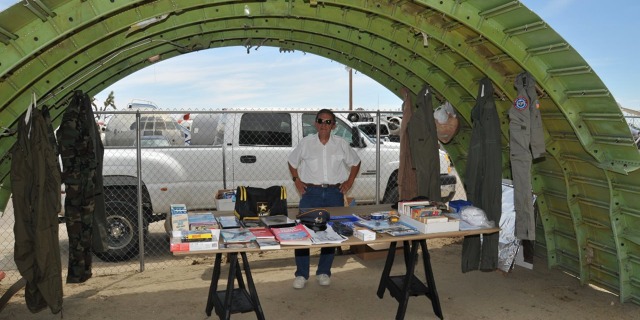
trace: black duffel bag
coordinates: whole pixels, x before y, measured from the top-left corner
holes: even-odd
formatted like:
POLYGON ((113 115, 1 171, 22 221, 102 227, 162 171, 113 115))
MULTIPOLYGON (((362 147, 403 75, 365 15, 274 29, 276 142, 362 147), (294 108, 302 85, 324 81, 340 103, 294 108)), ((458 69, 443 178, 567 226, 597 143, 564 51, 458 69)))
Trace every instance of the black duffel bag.
POLYGON ((262 216, 277 215, 287 215, 287 203, 286 188, 283 186, 275 186, 263 188, 239 186, 236 191, 236 200, 234 209, 234 213, 239 220, 242 220, 247 217, 254 218, 262 216))

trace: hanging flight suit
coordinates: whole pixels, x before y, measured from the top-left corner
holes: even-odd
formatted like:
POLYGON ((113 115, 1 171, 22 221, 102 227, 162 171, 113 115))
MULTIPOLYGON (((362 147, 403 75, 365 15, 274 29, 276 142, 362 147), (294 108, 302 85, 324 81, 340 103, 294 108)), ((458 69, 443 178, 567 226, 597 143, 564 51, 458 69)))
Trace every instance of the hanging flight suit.
POLYGON ((413 114, 413 105, 411 99, 411 92, 406 88, 404 87, 400 90, 404 98, 402 108, 403 113, 400 128, 400 157, 397 183, 398 183, 399 200, 404 199, 412 199, 418 196, 416 171, 414 168, 411 157, 411 151, 408 130, 408 126, 413 114))
POLYGON ((410 144, 412 161, 413 165, 416 169, 419 196, 426 196, 429 200, 436 201, 441 201, 440 165, 439 156, 439 147, 432 104, 432 94, 429 86, 425 84, 417 96, 416 106, 408 125, 408 132, 410 144))
POLYGON ((59 241, 58 213, 61 209, 60 199, 61 183, 60 168, 53 130, 51 125, 49 111, 45 106, 42 111, 31 107, 30 114, 25 124, 25 114, 19 119, 17 140, 12 151, 11 171, 10 178, 12 189, 15 220, 14 229, 15 238, 14 260, 20 273, 26 280, 25 299, 28 308, 33 314, 49 306, 52 313, 57 314, 62 310, 63 295, 59 241))
MULTIPOLYGON (((467 200, 471 201, 475 207, 482 209, 486 214, 489 221, 494 221, 497 226, 500 222, 502 190, 501 182, 502 176, 502 153, 500 123, 494 100, 494 91, 490 79, 484 77, 480 82, 478 96, 475 105, 471 111, 472 131, 465 176, 465 186, 467 193, 467 200)), ((498 253, 499 233, 484 235, 481 242, 480 235, 466 236, 463 242, 462 261, 462 272, 477 270, 490 271, 497 269, 498 265, 498 253)))
POLYGON ((535 86, 536 82, 532 75, 527 72, 522 72, 515 78, 515 85, 518 95, 509 113, 510 145, 510 157, 514 188, 514 203, 516 215, 515 234, 518 239, 525 240, 535 240, 535 219, 533 203, 531 180, 531 173, 532 159, 543 157, 545 150, 544 137, 538 99, 535 86))
MULTIPOLYGON (((95 159, 96 161, 94 188, 94 201, 95 203, 93 217, 92 240, 92 248, 93 252, 105 252, 108 248, 108 242, 106 212, 103 181, 103 168, 104 146, 100 137, 100 128, 96 121, 92 110, 89 106, 85 114, 84 120, 87 127, 93 127, 89 131, 89 135, 93 143, 95 159)), ((90 101, 89 96, 85 94, 85 101, 90 101)))
POLYGON ((90 136, 90 132, 95 124, 86 124, 86 113, 91 110, 91 102, 86 95, 80 91, 76 91, 63 115, 62 121, 57 134, 63 167, 62 180, 65 184, 66 197, 65 202, 65 217, 69 242, 69 253, 67 283, 79 283, 84 282, 91 277, 92 254, 91 252, 93 227, 93 215, 95 208, 95 183, 96 161, 94 150, 93 141, 90 136))

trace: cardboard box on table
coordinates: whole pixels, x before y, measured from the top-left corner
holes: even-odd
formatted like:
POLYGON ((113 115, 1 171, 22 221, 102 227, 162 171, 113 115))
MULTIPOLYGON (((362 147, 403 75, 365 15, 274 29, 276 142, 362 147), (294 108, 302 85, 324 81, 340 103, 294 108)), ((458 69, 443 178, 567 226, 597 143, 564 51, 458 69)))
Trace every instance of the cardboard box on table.
POLYGON ((221 189, 216 192, 215 197, 215 202, 217 210, 218 211, 233 211, 235 207, 235 194, 233 197, 229 198, 224 198, 224 195, 230 193, 234 192, 234 190, 228 189, 221 189))

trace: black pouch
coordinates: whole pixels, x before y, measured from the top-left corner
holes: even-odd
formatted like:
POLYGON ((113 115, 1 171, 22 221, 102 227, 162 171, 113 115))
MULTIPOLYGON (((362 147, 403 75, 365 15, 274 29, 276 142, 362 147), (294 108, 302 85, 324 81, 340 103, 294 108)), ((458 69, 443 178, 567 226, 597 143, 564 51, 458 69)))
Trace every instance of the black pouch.
POLYGON ((303 224, 310 229, 317 231, 324 231, 327 227, 327 223, 330 218, 330 214, 327 210, 323 209, 300 209, 300 213, 296 217, 303 224))

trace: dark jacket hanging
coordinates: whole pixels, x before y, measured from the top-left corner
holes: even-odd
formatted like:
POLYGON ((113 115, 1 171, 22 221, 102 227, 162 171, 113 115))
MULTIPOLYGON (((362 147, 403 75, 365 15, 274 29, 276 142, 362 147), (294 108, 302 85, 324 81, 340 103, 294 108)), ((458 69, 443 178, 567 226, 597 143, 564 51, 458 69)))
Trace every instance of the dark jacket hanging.
MULTIPOLYGON (((500 221, 502 194, 501 188, 502 172, 502 152, 500 123, 494 100, 494 91, 491 81, 487 78, 483 78, 480 82, 478 95, 476 103, 471 112, 472 126, 472 131, 465 176, 465 186, 468 200, 472 202, 474 206, 484 210, 488 219, 498 225, 500 221)), ((489 271, 497 269, 498 263, 498 251, 499 233, 484 235, 482 241, 479 235, 465 237, 463 242, 462 261, 462 272, 477 270, 489 271)))
POLYGON ((400 127, 400 157, 397 184, 398 184, 399 199, 410 199, 415 198, 418 194, 416 171, 412 163, 411 152, 408 130, 408 125, 411 120, 413 113, 413 105, 410 91, 404 87, 400 90, 404 98, 402 108, 403 113, 401 126, 400 127))
POLYGON ((52 313, 61 312, 63 297, 58 229, 58 213, 61 209, 60 198, 61 177, 53 130, 50 121, 48 109, 44 107, 42 111, 34 108, 26 124, 24 114, 19 120, 17 141, 12 151, 11 174, 10 178, 12 189, 15 220, 14 229, 15 238, 14 259, 20 274, 26 279, 25 298, 28 309, 35 314, 48 306, 52 313))
POLYGON ((62 179, 65 184, 66 195, 65 202, 65 217, 69 239, 69 253, 67 283, 76 283, 83 282, 91 277, 93 236, 95 232, 94 215, 96 207, 96 170, 98 163, 96 152, 95 141, 91 138, 95 133, 95 123, 91 111, 91 102, 88 96, 80 91, 76 91, 63 115, 62 122, 57 134, 63 166, 62 179))
POLYGON ((418 189, 418 195, 427 197, 433 201, 441 201, 439 147, 433 113, 432 100, 432 95, 430 87, 426 83, 416 97, 416 106, 408 125, 408 132, 410 144, 412 161, 413 165, 416 169, 418 189))

